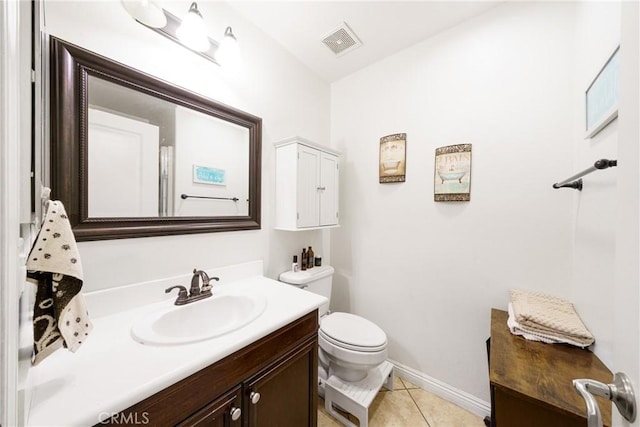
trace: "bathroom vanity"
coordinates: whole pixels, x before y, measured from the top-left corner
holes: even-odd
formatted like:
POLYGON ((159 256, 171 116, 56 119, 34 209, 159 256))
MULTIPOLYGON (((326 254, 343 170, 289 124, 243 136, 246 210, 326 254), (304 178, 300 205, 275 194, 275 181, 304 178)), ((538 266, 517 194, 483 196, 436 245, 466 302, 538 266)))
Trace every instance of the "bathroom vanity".
POLYGON ((292 427, 315 426, 317 414, 317 339, 318 317, 316 310, 240 350, 188 377, 176 384, 123 411, 115 417, 115 421, 139 418, 144 414, 152 425, 206 426, 267 426, 292 427))
MULTIPOLYGON (((310 426, 316 424, 317 388, 317 349, 318 309, 327 299, 262 276, 262 261, 257 261, 218 269, 204 269, 212 276, 221 277, 213 288, 213 297, 182 306, 174 306, 175 295, 165 294, 164 290, 172 285, 188 283, 190 274, 89 293, 85 295, 94 326, 93 332, 76 353, 58 350, 30 370, 31 405, 26 420, 27 426, 78 426, 115 424, 126 425, 204 425, 241 427, 258 426, 310 426), (249 323, 220 335, 195 342, 156 345, 143 343, 132 333, 134 325, 162 310, 181 310, 231 295, 259 296, 267 302, 260 315, 249 323)), ((190 329, 203 330, 217 318, 208 310, 206 320, 184 320, 190 329)))

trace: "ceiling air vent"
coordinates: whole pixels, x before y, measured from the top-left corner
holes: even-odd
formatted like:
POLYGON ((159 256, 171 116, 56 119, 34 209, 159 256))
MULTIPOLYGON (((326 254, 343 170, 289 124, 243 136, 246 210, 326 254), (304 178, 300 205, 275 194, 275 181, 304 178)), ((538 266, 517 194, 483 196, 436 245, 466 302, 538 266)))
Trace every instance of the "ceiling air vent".
POLYGON ((338 56, 344 55, 362 45, 362 43, 346 23, 343 22, 340 26, 332 31, 323 38, 323 42, 332 52, 338 56))

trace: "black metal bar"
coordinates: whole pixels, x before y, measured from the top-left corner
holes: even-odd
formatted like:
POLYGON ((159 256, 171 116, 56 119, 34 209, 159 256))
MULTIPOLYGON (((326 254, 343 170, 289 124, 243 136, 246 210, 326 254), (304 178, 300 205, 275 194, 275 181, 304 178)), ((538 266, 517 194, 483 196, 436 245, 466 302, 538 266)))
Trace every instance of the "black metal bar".
POLYGON ((570 177, 559 183, 553 184, 553 188, 557 189, 560 188, 573 188, 581 191, 583 186, 582 180, 579 178, 597 170, 601 170, 617 166, 617 160, 600 159, 594 163, 594 165, 581 172, 570 177))
POLYGON ((222 200, 233 200, 231 201, 237 202, 239 199, 235 197, 231 198, 216 197, 202 196, 198 196, 183 194, 181 194, 180 198, 184 199, 191 198, 209 199, 222 200))

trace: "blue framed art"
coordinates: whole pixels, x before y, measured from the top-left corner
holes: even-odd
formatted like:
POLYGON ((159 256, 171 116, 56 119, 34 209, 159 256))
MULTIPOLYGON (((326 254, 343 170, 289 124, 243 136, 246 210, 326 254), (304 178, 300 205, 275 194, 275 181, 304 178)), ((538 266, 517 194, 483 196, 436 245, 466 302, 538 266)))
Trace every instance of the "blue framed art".
POLYGON ((226 179, 225 170, 202 166, 197 165, 193 165, 193 182, 197 183, 213 185, 218 185, 222 186, 226 185, 226 179))
POLYGON ((618 114, 619 82, 620 74, 619 69, 620 65, 619 60, 619 46, 618 46, 590 85, 587 89, 585 94, 586 120, 586 134, 585 138, 592 138, 610 123, 617 118, 618 114))

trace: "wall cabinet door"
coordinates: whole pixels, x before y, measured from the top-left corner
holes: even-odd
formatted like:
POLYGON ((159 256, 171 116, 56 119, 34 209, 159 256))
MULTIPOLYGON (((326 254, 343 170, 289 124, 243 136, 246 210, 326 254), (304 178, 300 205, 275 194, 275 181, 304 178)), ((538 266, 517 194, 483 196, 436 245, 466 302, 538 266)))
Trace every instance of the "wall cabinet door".
POLYGON ((339 192, 338 194, 339 170, 339 166, 338 157, 327 153, 320 153, 320 173, 319 180, 320 184, 318 193, 319 197, 319 226, 337 225, 339 220, 338 206, 339 192))
POLYGON ((337 226, 339 222, 338 204, 339 172, 339 154, 335 151, 302 139, 284 141, 276 145, 276 229, 291 230, 296 230, 323 227, 337 226))
POLYGON ((321 157, 318 150, 301 145, 298 145, 297 175, 297 227, 311 227, 319 225, 319 219, 320 209, 319 204, 320 170, 319 166, 321 157))
POLYGON ((246 383, 244 387, 245 411, 246 427, 294 427, 317 426, 317 351, 316 340, 312 340, 265 370, 246 383))

